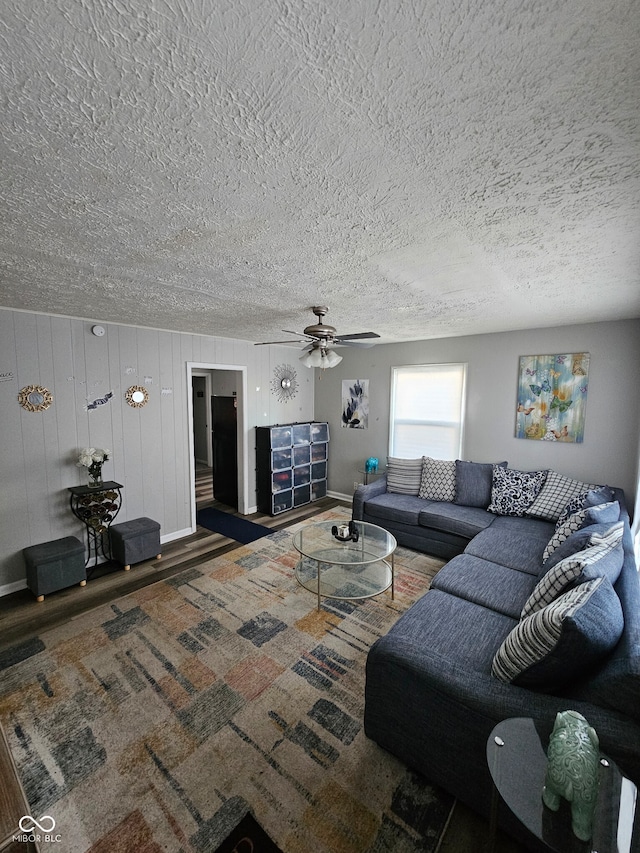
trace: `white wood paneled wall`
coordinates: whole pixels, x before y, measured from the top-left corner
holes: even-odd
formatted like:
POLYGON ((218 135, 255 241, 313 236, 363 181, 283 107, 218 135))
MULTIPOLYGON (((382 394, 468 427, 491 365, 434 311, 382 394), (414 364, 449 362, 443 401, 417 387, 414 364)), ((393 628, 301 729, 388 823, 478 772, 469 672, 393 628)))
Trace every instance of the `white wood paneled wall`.
POLYGON ((73 534, 84 540, 84 528, 70 512, 68 487, 86 483, 86 470, 75 466, 79 449, 88 446, 108 448, 113 452, 103 469, 103 477, 123 483, 123 503, 118 522, 145 515, 160 522, 163 541, 186 534, 192 525, 189 441, 187 363, 242 365, 247 367, 247 389, 248 504, 255 507, 255 426, 313 419, 314 372, 299 364, 299 350, 291 347, 256 347, 250 342, 102 323, 107 330, 103 338, 92 335, 90 321, 0 309, 0 377, 11 377, 0 382, 0 595, 24 586, 25 569, 21 551, 24 547, 73 534), (282 404, 270 390, 275 366, 286 362, 296 369, 300 388, 296 397, 282 404), (21 388, 32 384, 45 386, 53 395, 53 405, 44 413, 22 410, 16 398, 21 388), (127 387, 141 383, 149 392, 149 403, 140 410, 127 405, 124 396, 127 387), (87 404, 113 391, 110 401, 87 412, 87 404))

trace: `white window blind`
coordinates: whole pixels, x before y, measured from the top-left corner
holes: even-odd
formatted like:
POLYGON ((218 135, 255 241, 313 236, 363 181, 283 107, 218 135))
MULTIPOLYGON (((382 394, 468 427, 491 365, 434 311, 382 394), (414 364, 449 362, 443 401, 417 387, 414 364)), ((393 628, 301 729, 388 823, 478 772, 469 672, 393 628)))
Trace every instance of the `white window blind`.
POLYGON ((438 459, 459 459, 462 454, 466 363, 447 364, 415 365, 392 368, 390 442, 388 455, 403 458, 413 458, 428 456, 438 459))

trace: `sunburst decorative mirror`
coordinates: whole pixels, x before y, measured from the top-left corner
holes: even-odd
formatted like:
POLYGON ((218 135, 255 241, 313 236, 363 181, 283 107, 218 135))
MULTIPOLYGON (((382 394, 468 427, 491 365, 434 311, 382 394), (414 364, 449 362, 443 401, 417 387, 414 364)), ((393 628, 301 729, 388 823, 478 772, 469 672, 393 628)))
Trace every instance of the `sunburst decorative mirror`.
POLYGON ((21 389, 18 396, 18 400, 21 406, 25 409, 32 412, 37 412, 44 411, 50 407, 53 401, 53 397, 49 390, 39 385, 30 385, 21 389))
POLYGON ((138 408, 143 407, 148 402, 149 396, 148 392, 144 386, 139 385, 135 385, 128 388, 125 394, 125 398, 128 405, 138 408))
POLYGON ((297 373, 291 365, 286 364, 282 364, 275 367, 274 372, 274 377, 271 381, 272 391, 280 402, 286 402, 294 397, 298 391, 297 373))

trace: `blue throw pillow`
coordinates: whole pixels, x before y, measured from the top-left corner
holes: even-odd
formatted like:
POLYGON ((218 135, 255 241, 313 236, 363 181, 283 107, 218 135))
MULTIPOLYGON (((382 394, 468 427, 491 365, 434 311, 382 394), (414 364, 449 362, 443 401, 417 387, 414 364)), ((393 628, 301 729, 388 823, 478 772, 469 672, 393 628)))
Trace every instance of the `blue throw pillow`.
POLYGON ((543 553, 543 563, 547 561, 551 554, 573 533, 588 525, 602 523, 612 523, 619 520, 620 508, 618 501, 608 503, 583 509, 576 512, 567 519, 564 523, 558 524, 543 553))
POLYGON ((574 532, 554 550, 543 564, 540 574, 544 574, 555 565, 569 556, 576 554, 591 545, 596 544, 599 539, 615 530, 620 530, 620 541, 622 537, 623 523, 619 521, 612 524, 594 524, 588 525, 574 532))
POLYGON ((569 681, 580 678, 604 659, 620 640, 624 627, 623 611, 618 596, 607 578, 600 577, 580 585, 565 593, 548 605, 520 621, 505 639, 496 653, 492 665, 492 674, 502 681, 528 687, 535 687, 551 690, 565 686, 569 681))
POLYGON ((569 516, 581 509, 613 501, 615 496, 612 488, 606 485, 596 487, 585 492, 571 499, 563 509, 558 517, 556 524, 559 525, 565 522, 569 516))
MULTIPOLYGON (((456 460, 456 487, 454 503, 461 505, 478 507, 486 509, 490 505, 493 480, 493 471, 494 465, 490 463, 479 463, 460 460, 456 460)), ((508 465, 507 460, 495 464, 505 469, 508 465)))

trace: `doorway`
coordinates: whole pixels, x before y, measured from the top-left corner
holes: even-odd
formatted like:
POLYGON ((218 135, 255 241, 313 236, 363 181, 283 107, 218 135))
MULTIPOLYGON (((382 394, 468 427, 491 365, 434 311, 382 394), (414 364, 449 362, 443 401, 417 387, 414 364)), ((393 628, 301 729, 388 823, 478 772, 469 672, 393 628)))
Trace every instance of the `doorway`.
POLYGON ((212 470, 213 496, 215 500, 232 507, 234 511, 238 509, 238 474, 237 451, 237 399, 236 395, 226 396, 213 394, 211 398, 212 448, 213 465, 212 470))
POLYGON ((191 514, 191 531, 196 532, 196 468, 201 482, 204 460, 212 473, 213 499, 226 504, 244 515, 248 514, 248 485, 247 436, 248 428, 246 420, 247 367, 242 365, 199 363, 187 363, 187 378, 191 393, 187 396, 188 401, 191 514), (217 417, 220 421, 218 428, 213 427, 217 417), (227 403, 213 402, 227 398, 227 403))

